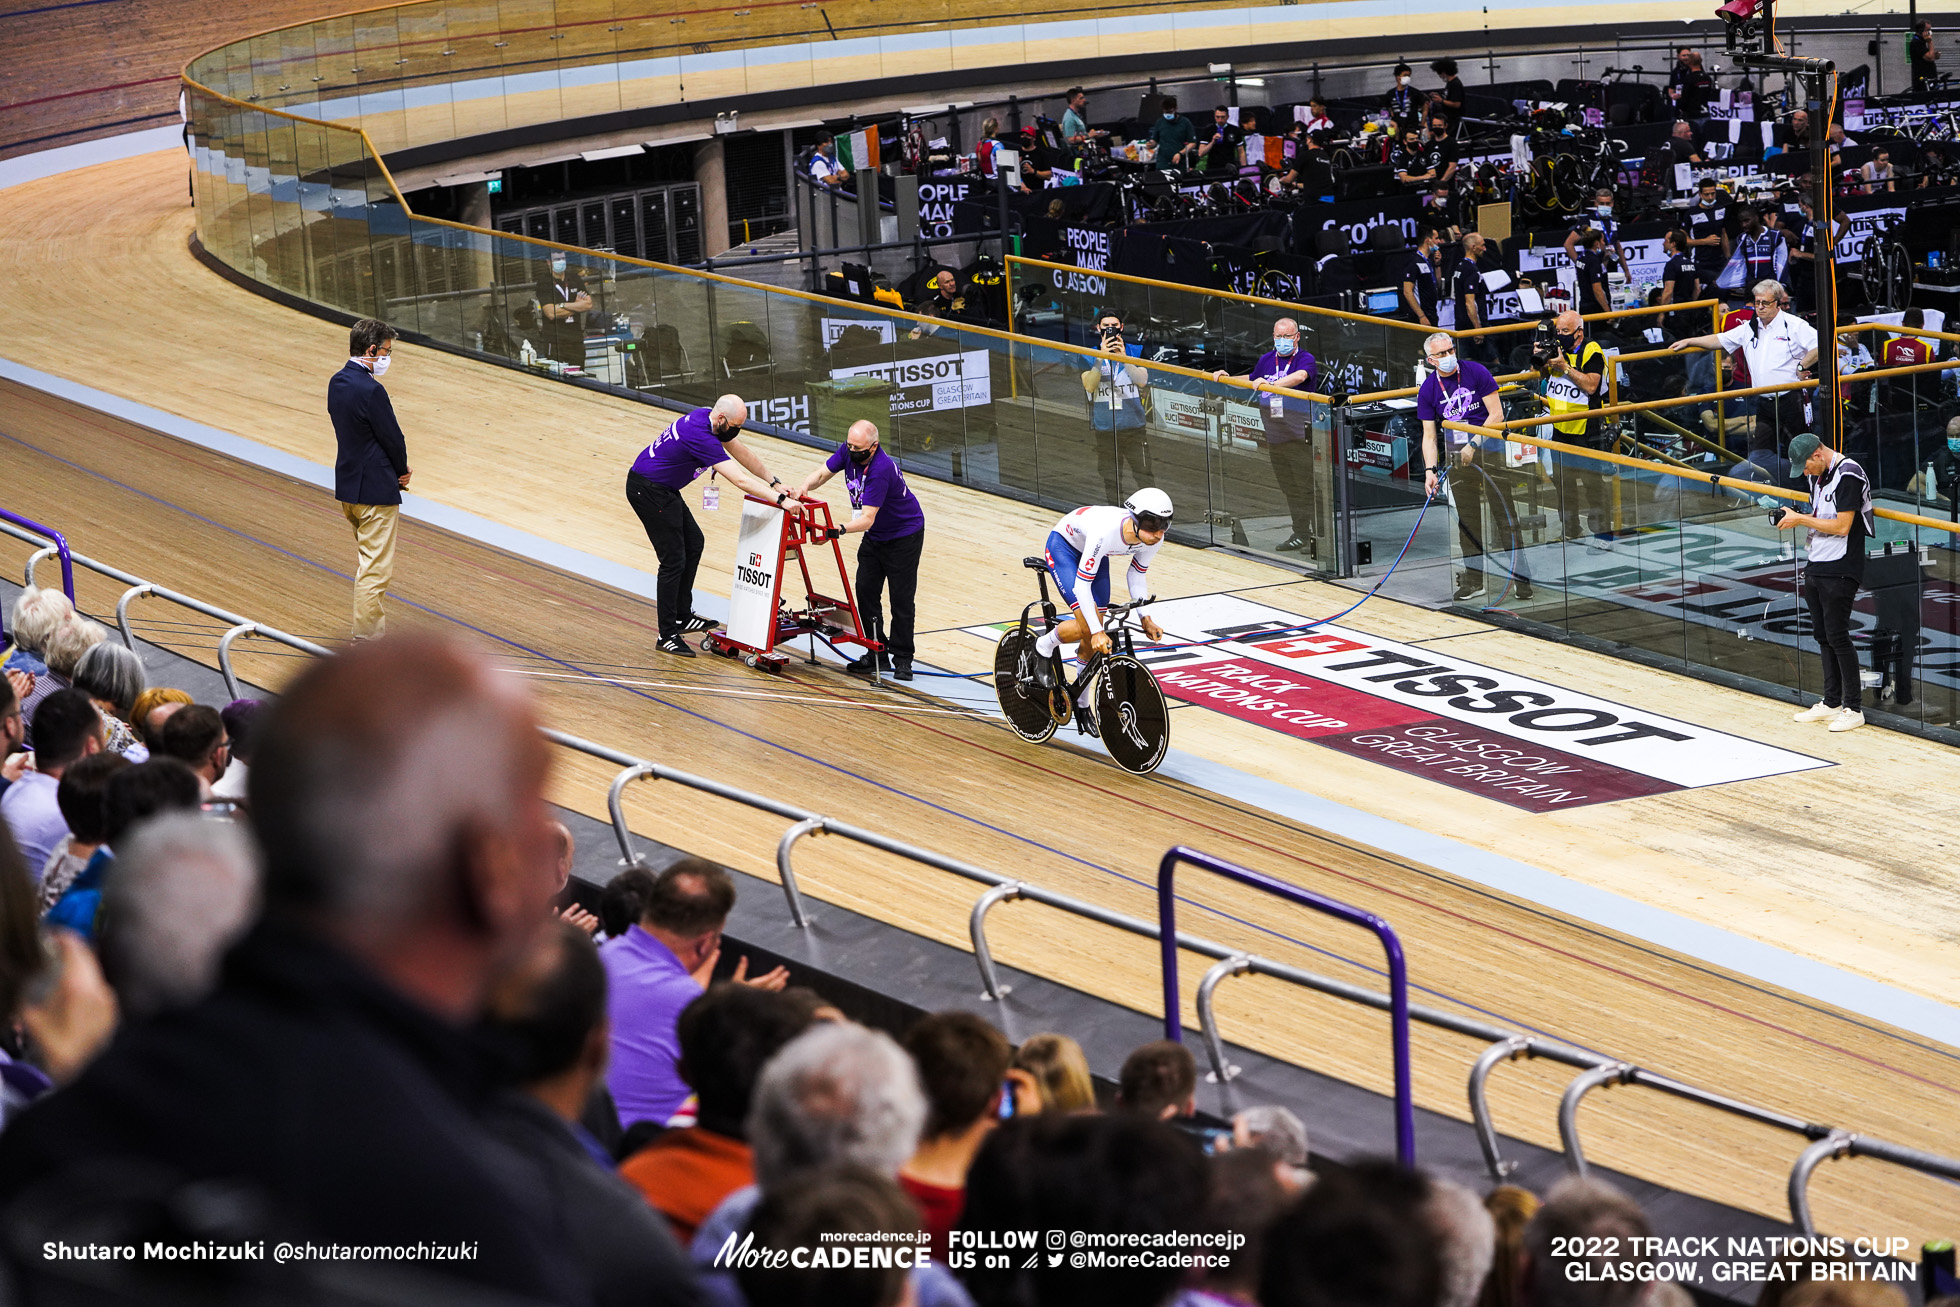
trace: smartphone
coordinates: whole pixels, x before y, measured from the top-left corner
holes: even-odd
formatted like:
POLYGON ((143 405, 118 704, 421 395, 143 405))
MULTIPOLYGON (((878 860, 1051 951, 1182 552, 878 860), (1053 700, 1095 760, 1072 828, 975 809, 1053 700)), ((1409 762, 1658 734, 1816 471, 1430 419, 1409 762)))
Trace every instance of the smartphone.
POLYGON ((999 1119, 1004 1121, 1014 1118, 1016 1109, 1015 1102, 1015 1082, 1011 1079, 1004 1079, 1001 1083, 1000 1099, 997 1114, 999 1119))

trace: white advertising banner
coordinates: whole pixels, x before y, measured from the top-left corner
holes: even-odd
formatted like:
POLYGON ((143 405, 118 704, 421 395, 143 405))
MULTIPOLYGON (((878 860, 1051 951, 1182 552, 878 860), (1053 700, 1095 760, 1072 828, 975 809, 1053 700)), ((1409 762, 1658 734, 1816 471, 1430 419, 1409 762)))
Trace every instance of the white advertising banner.
POLYGON ((891 411, 894 415, 949 410, 985 405, 991 402, 990 368, 991 350, 978 349, 912 358, 898 359, 832 369, 829 375, 834 381, 852 377, 876 377, 892 384, 891 411))
POLYGON ((744 498, 737 541, 726 635, 732 642, 759 651, 771 649, 780 584, 786 514, 775 506, 744 498))

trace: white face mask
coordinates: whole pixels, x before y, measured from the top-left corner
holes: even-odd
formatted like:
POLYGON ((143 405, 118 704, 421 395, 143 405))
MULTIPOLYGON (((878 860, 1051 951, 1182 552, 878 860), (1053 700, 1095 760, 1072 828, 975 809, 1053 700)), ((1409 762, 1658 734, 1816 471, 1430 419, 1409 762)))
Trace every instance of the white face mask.
POLYGON ((356 357, 351 360, 367 369, 377 378, 385 374, 390 364, 391 356, 384 355, 373 358, 356 357))
POLYGON ((1458 370, 1458 360, 1454 351, 1431 361, 1435 370, 1442 375, 1447 376, 1454 375, 1458 370))
POLYGON ((1594 206, 1596 215, 1603 216, 1610 216, 1614 210, 1612 204, 1597 204, 1594 206))
POLYGON ((1409 83, 1410 77, 1405 75, 1397 78, 1397 83, 1399 87, 1406 87, 1409 83))

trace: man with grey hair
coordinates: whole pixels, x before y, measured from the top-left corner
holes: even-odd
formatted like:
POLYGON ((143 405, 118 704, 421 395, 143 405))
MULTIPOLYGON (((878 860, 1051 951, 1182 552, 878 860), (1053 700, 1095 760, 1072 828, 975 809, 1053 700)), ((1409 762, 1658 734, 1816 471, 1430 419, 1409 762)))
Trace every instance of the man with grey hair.
MULTIPOLYGON (((250 788, 252 820, 264 858, 264 915, 228 953, 216 991, 183 1011, 130 1025, 85 1074, 0 1135, 0 1209, 34 1210, 92 1173, 143 1177, 141 1202, 167 1203, 192 1186, 220 1186, 243 1209, 265 1213, 252 1237, 353 1245, 464 1247, 469 1251, 417 1265, 419 1274, 457 1278, 439 1297, 490 1289, 542 1302, 588 1304, 588 1276, 552 1232, 544 1174, 485 1128, 478 1115, 497 1074, 470 1030, 497 979, 516 964, 549 920, 555 855, 544 789, 551 759, 528 690, 474 649, 452 638, 415 634, 368 642, 309 665, 269 708, 257 734, 250 788)), ((10 1270, 31 1280, 41 1268, 16 1260, 10 1270)), ((76 1229, 107 1217, 79 1207, 76 1229)))
POLYGON ((101 950, 104 969, 126 1015, 139 1018, 192 1004, 213 989, 223 953, 243 934, 257 911, 259 883, 258 855, 236 823, 187 812, 165 814, 142 824, 117 856, 114 872, 104 884, 101 950))
MULTIPOLYGON (((915 600, 925 525, 923 510, 907 483, 898 462, 881 449, 878 427, 866 419, 851 425, 845 441, 791 493, 801 499, 842 470, 853 513, 845 524, 828 529, 832 540, 852 531, 865 533, 858 551, 855 590, 859 616, 867 632, 882 631, 881 591, 890 584, 892 619, 882 666, 893 668, 898 679, 911 680, 914 654, 915 600)), ((873 670, 869 652, 849 665, 849 671, 862 674, 873 670)))
MULTIPOLYGON (((1613 1186, 1597 1179, 1568 1176, 1555 1184, 1524 1232, 1525 1263, 1520 1291, 1524 1307, 1629 1307, 1641 1301, 1649 1286, 1638 1281, 1596 1280, 1588 1276, 1568 1277, 1569 1248, 1614 1244, 1624 1249, 1627 1239, 1651 1235, 1650 1223, 1637 1203, 1613 1186)), ((1583 1258, 1589 1269, 1610 1259, 1600 1256, 1583 1258)))
MULTIPOLYGON (((764 1066, 746 1124, 758 1184, 734 1191, 701 1223, 690 1246, 690 1254, 703 1273, 704 1298, 712 1302, 738 1301, 727 1258, 742 1245, 750 1217, 763 1193, 777 1191, 790 1177, 849 1167, 892 1178, 913 1154, 927 1117, 928 1105, 912 1060, 890 1036, 849 1023, 820 1023, 787 1044, 764 1066)), ((911 1274, 917 1307, 955 1307, 970 1304, 969 1296, 943 1265, 932 1261, 911 1274)))
MULTIPOLYGON (((1268 391, 1260 391, 1248 396, 1259 408, 1268 456, 1289 515, 1290 535, 1275 547, 1278 553, 1306 552, 1309 556, 1318 556, 1314 523, 1315 479, 1313 446, 1307 431, 1310 413, 1309 401, 1268 391)), ((1243 380, 1287 390, 1311 390, 1317 379, 1317 360, 1303 349, 1297 320, 1281 317, 1274 324, 1271 350, 1264 352, 1243 380)), ((1228 374, 1222 370, 1213 373, 1214 380, 1226 380, 1228 374)))
POLYGON ((1495 1257, 1496 1235, 1494 1220, 1475 1193, 1454 1182, 1431 1176, 1428 1194, 1421 1208, 1421 1220, 1431 1235, 1438 1256, 1443 1288, 1436 1307, 1474 1307, 1495 1257))
MULTIPOLYGON (((1725 331, 1684 338, 1669 346, 1675 352, 1692 349, 1739 351, 1753 386, 1794 386, 1803 379, 1819 358, 1819 332, 1788 308, 1790 294, 1775 279, 1757 282, 1752 293, 1753 316, 1725 331)), ((1756 397, 1757 415, 1749 440, 1749 458, 1781 481, 1791 475, 1782 453, 1790 440, 1811 428, 1804 412, 1809 402, 1803 391, 1787 390, 1756 397)))
MULTIPOLYGON (((728 479, 733 485, 794 515, 803 507, 739 437, 748 416, 746 403, 735 394, 724 394, 710 407, 695 408, 671 424, 637 455, 626 479, 626 497, 642 524, 658 560, 657 603, 660 651, 692 659, 696 654, 683 637, 686 633, 710 630, 716 623, 692 611, 693 584, 706 541, 681 492, 704 472, 728 479)), ((704 508, 716 507, 719 491, 711 485, 703 494, 704 508)))

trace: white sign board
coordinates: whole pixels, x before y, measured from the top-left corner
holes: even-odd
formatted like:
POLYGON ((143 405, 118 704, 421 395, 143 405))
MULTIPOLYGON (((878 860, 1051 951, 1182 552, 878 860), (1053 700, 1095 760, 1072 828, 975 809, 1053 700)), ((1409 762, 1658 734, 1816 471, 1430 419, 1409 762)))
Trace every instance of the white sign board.
POLYGON ((725 629, 731 642, 759 651, 771 649, 780 585, 786 515, 779 507, 744 498, 736 548, 729 614, 725 629))
POLYGON ((949 410, 985 405, 991 402, 990 368, 991 350, 976 349, 912 358, 880 361, 830 370, 832 380, 854 377, 874 377, 887 381, 893 387, 890 409, 894 415, 949 410))

